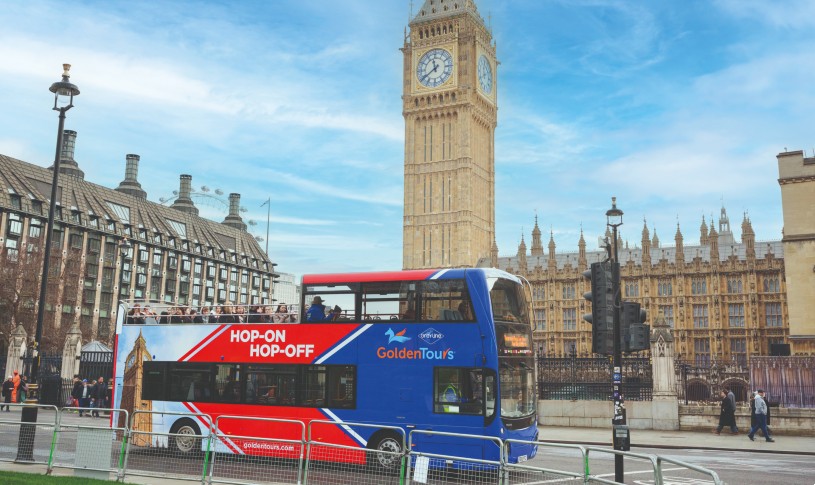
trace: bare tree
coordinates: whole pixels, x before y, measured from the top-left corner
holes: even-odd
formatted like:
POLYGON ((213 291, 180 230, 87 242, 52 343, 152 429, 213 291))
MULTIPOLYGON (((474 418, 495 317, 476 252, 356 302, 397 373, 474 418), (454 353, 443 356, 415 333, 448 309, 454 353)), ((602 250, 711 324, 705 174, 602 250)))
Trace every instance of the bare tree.
MULTIPOLYGON (((18 248, 2 248, 0 254, 0 330, 8 336, 18 324, 23 325, 31 341, 35 336, 39 296, 43 270, 44 238, 24 238, 18 248)), ((40 349, 50 354, 55 355, 60 353, 67 333, 75 318, 79 287, 81 250, 71 249, 65 255, 58 247, 52 249, 50 269, 46 299, 46 310, 43 323, 43 337, 40 343, 40 349)))

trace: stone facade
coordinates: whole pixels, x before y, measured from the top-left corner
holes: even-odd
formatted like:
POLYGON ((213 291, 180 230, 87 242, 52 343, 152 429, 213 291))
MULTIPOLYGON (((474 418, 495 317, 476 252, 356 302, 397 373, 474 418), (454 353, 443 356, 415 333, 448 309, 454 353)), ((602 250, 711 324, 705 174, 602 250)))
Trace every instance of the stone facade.
POLYGON ((403 113, 405 122, 403 269, 473 266, 480 258, 488 256, 494 240, 495 171, 494 166, 494 135, 497 122, 497 66, 496 49, 491 33, 480 16, 473 0, 444 3, 437 0, 427 0, 410 23, 403 47, 403 113))
MULTIPOLYGON (((769 355, 771 343, 786 343, 789 330, 789 317, 787 311, 784 248, 781 241, 756 242, 752 225, 746 214, 742 220, 742 242, 737 242, 731 230, 726 210, 722 208, 717 230, 712 217, 709 225, 702 219, 699 244, 685 245, 682 232, 677 224, 674 246, 662 246, 655 232, 652 238, 647 225, 643 225, 640 245, 630 245, 620 240, 621 288, 623 299, 639 302, 648 313, 649 323, 662 312, 675 340, 674 354, 679 359, 705 365, 711 362, 735 361, 745 365, 751 355, 769 355)), ((585 239, 581 233, 577 253, 558 253, 552 233, 545 254, 536 217, 529 252, 523 237, 515 255, 500 258, 495 248, 491 257, 482 259, 478 266, 492 266, 523 276, 531 283, 533 302, 533 334, 538 355, 554 357, 567 356, 574 347, 580 357, 591 355, 591 326, 581 318, 592 310, 582 295, 590 290, 590 282, 581 275, 591 264, 605 259, 606 251, 587 251, 585 239)))
POLYGON ((794 354, 815 355, 815 239, 815 157, 805 158, 802 151, 780 153, 777 157, 778 162, 784 221, 784 235, 783 239, 785 259, 787 263, 786 283, 789 312, 790 343, 794 354))

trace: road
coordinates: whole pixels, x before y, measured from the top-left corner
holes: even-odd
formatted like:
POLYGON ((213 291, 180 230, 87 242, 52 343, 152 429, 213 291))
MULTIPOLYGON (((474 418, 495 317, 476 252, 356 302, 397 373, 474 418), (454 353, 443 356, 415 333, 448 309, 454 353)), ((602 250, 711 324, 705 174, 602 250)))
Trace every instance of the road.
MULTIPOLYGON (((633 453, 653 454, 707 468, 716 472, 721 480, 728 484, 794 485, 815 484, 815 461, 811 456, 803 455, 766 453, 739 451, 724 451, 688 449, 633 448, 633 453)), ((570 451, 561 449, 542 448, 537 457, 529 462, 529 466, 546 467, 555 469, 579 471, 580 464, 579 455, 570 451)), ((713 483, 709 477, 666 462, 664 469, 665 485, 700 485, 713 483)), ((650 463, 626 458, 624 467, 626 484, 648 485, 654 483, 650 463)), ((614 480, 614 460, 611 454, 590 454, 590 473, 614 480)), ((546 480, 553 480, 555 476, 547 475, 546 480)), ((519 481, 512 481, 519 484, 525 482, 519 481)))

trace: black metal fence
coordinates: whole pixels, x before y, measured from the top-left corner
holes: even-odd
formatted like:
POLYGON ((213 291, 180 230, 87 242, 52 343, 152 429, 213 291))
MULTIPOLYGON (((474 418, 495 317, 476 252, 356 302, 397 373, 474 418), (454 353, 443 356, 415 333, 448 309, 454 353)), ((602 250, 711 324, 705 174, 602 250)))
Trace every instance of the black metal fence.
POLYGON ((772 403, 779 403, 782 407, 805 408, 815 408, 815 357, 797 356, 790 357, 755 357, 750 360, 750 378, 754 390, 760 388, 766 391, 768 400, 772 403))
MULTIPOLYGON (((573 356, 565 358, 538 358, 538 380, 539 398, 546 400, 611 400, 611 360, 606 358, 586 358, 573 356)), ((653 384, 650 358, 637 358, 623 358, 623 396, 628 401, 648 401, 652 399, 653 384)))
POLYGON ((80 358, 79 375, 83 378, 93 379, 95 380, 99 377, 103 377, 108 383, 113 375, 113 353, 104 351, 82 351, 80 358))
POLYGON ((725 389, 733 391, 737 402, 746 402, 749 398, 750 391, 749 368, 735 361, 725 362, 714 362, 703 364, 677 360, 674 365, 676 374, 677 390, 678 399, 686 403, 695 402, 706 402, 717 401, 719 391, 725 389))

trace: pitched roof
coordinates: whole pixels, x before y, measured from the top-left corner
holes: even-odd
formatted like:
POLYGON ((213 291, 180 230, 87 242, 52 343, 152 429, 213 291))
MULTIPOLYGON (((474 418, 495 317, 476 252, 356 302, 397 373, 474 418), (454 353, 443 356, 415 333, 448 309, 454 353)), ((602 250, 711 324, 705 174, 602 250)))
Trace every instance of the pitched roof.
MULTIPOLYGON (((247 232, 229 226, 92 183, 74 176, 61 175, 57 192, 58 206, 62 208, 62 221, 69 225, 74 224, 71 219, 73 211, 81 214, 80 226, 89 227, 91 217, 98 217, 98 227, 92 227, 97 231, 137 240, 140 228, 147 231, 147 243, 173 248, 168 243, 168 236, 176 238, 180 242, 187 239, 191 245, 201 244, 204 250, 211 247, 215 250, 214 259, 220 259, 218 252, 225 250, 230 257, 234 251, 239 266, 246 266, 240 261, 245 255, 251 267, 251 260, 257 260, 258 268, 262 270, 264 261, 269 264, 268 272, 272 270, 270 260, 253 236, 247 232), (132 236, 125 236, 123 224, 129 224, 132 228, 132 236), (157 244, 153 239, 156 233, 162 234, 161 242, 157 244), (107 230, 110 221, 117 223, 114 231, 107 230)), ((52 170, 0 154, 0 207, 11 207, 11 196, 17 194, 21 197, 22 211, 46 216, 50 197, 53 174, 52 170), (34 208, 33 201, 40 201, 43 206, 42 212, 34 208)), ((181 250, 180 243, 174 249, 181 250)))

